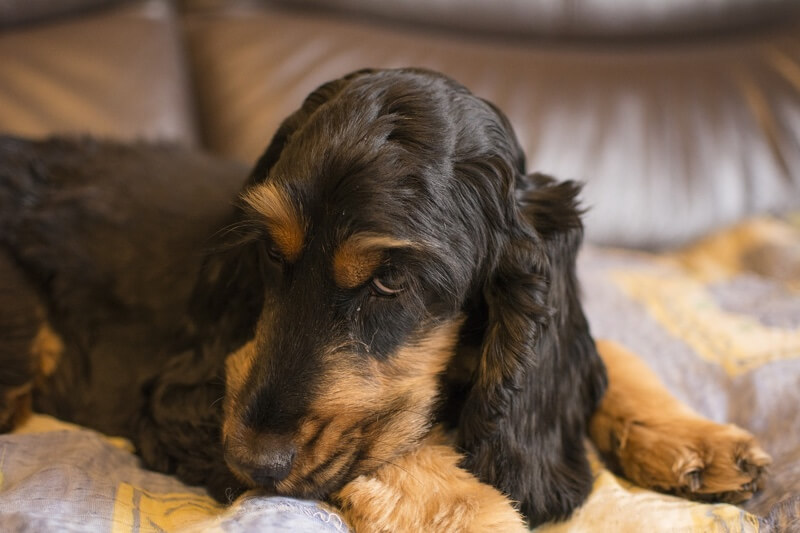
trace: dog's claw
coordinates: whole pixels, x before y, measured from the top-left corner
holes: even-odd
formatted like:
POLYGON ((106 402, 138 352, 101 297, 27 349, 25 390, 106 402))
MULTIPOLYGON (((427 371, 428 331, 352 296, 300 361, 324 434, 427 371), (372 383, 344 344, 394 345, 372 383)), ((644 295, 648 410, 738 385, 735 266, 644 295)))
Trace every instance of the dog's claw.
POLYGON ((688 482, 689 489, 693 492, 698 491, 702 485, 702 471, 698 469, 688 472, 686 475, 688 482))

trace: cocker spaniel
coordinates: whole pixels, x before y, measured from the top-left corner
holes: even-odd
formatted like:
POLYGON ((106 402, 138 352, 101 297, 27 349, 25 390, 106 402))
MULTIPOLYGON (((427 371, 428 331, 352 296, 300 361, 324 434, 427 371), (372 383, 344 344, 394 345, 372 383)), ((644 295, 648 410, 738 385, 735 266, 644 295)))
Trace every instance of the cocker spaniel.
POLYGON ((0 140, 0 421, 7 430, 25 416, 32 401, 36 409, 130 438, 147 466, 205 486, 219 499, 230 500, 247 487, 336 502, 356 529, 371 531, 519 529, 566 517, 586 499, 593 481, 584 443, 587 433, 615 470, 644 486, 699 499, 744 500, 757 488, 769 459, 745 430, 706 421, 673 399, 647 368, 619 345, 594 341, 580 303, 574 263, 582 235, 577 183, 526 173, 525 160, 508 120, 497 108, 447 77, 426 70, 363 70, 320 86, 280 127, 243 186, 216 162, 173 148, 117 145, 86 140, 0 140))

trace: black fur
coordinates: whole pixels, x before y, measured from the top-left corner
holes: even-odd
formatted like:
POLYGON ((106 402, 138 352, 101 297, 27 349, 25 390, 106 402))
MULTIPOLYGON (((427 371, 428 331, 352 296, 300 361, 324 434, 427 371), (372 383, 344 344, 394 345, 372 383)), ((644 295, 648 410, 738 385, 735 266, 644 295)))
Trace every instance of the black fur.
MULTIPOLYGON (((566 516, 587 497, 592 481, 583 443, 587 421, 605 390, 605 374, 580 305, 574 267, 582 230, 576 198, 580 187, 539 175, 525 175, 525 160, 507 120, 497 109, 446 77, 425 70, 360 71, 320 87, 283 123, 244 186, 246 192, 270 182, 288 193, 308 224, 303 256, 293 262, 271 260, 270 239, 253 210, 242 202, 228 210, 231 178, 202 181, 199 166, 172 180, 156 169, 138 169, 164 152, 94 143, 0 141, 0 242, 7 257, 38 287, 49 317, 85 369, 95 379, 69 380, 56 376, 38 399, 39 407, 106 430, 131 436, 148 466, 209 486, 219 498, 241 489, 224 466, 220 429, 223 358, 255 335, 258 360, 243 389, 244 424, 274 441, 297 430, 316 394, 325 387, 325 347, 353 340, 352 360, 390 361, 399 347, 413 344, 435 326, 466 316, 460 343, 442 382, 441 411, 422 414, 456 426, 466 468, 516 499, 531 525, 566 516), (405 289, 392 299, 378 296, 367 286, 344 290, 333 283, 323 265, 342 238, 359 231, 388 233, 421 245, 417 248, 391 251, 375 275, 405 289), (93 422, 83 409, 111 391, 97 383, 109 381, 127 406, 121 418, 110 411, 93 422), (181 200, 198 178, 209 188, 196 208, 181 200), (106 362, 121 342, 123 360, 137 362, 131 375, 106 362), (123 376, 134 376, 126 392, 117 392, 123 376), (204 247, 212 251, 202 263, 195 253, 204 247)), ((367 438, 341 444, 358 450, 346 470, 324 480, 315 473, 295 495, 323 497, 356 474, 369 471, 370 442, 367 438)), ((354 434, 391 437, 391 419, 409 408, 401 397, 390 409, 366 418, 354 434)), ((396 443, 398 452, 411 443, 396 443)))
POLYGON ((34 334, 45 318, 64 340, 65 354, 54 375, 39 383, 34 400, 35 409, 133 440, 149 466, 167 472, 177 472, 191 483, 209 483, 214 464, 230 478, 221 460, 221 448, 218 437, 221 398, 224 393, 221 363, 228 347, 215 348, 213 338, 198 330, 199 322, 186 315, 210 237, 230 218, 244 171, 243 167, 170 146, 137 145, 127 146, 84 139, 56 139, 38 142, 0 137, 0 265, 5 270, 0 278, 0 305, 15 322, 4 318, 0 335, 0 386, 19 379, 11 371, 21 366, 11 357, 26 356, 25 370, 28 381, 35 375, 28 353, 34 334))
POLYGON ((523 512, 532 524, 566 516, 587 497, 593 482, 583 443, 586 424, 606 388, 605 370, 598 356, 579 302, 575 260, 582 232, 576 201, 578 187, 569 182, 558 183, 548 177, 536 174, 527 177, 515 194, 522 224, 529 224, 530 235, 510 241, 484 290, 488 311, 488 322, 484 330, 482 356, 490 371, 483 375, 479 372, 464 406, 459 427, 461 441, 467 453, 466 467, 519 501, 523 512))

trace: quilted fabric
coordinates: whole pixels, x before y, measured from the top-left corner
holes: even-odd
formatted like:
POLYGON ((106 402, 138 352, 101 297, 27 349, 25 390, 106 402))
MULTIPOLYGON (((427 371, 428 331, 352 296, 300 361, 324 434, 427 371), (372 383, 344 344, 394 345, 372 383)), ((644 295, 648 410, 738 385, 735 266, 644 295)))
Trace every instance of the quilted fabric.
MULTIPOLYGON (((625 532, 712 531, 745 532, 765 531, 765 517, 781 502, 797 505, 800 494, 800 330, 800 216, 795 221, 766 218, 751 220, 677 252, 659 255, 591 247, 584 250, 578 264, 584 288, 586 307, 595 336, 617 340, 640 354, 676 396, 707 417, 720 422, 733 422, 755 433, 774 461, 765 489, 742 508, 723 504, 700 504, 642 489, 612 475, 594 458, 596 478, 593 494, 568 522, 540 526, 541 533, 576 531, 625 532)), ((173 478, 141 469, 137 459, 124 442, 38 415, 16 433, 0 437, 0 531, 103 531, 122 532, 167 531, 347 531, 342 517, 322 503, 248 493, 227 509, 218 505, 199 489, 185 486, 173 478)))

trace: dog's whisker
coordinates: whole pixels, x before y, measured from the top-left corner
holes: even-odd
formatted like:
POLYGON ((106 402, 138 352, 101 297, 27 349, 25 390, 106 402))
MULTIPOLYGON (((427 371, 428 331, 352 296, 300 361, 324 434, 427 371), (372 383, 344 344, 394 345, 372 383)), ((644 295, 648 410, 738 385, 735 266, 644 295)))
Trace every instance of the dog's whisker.
POLYGON ((406 468, 390 460, 374 457, 373 458, 369 458, 364 461, 366 463, 373 461, 379 463, 376 467, 383 465, 388 465, 403 471, 411 478, 415 480, 418 483, 422 485, 423 483, 420 479, 415 476, 406 468))
POLYGON ((224 396, 220 396, 220 397, 213 401, 209 406, 209 407, 213 407, 219 403, 220 402, 224 400, 224 396))
POLYGON ((399 412, 404 412, 413 414, 418 416, 422 418, 428 418, 432 416, 432 413, 424 413, 410 409, 406 408, 397 408, 399 409, 395 409, 399 412))
POLYGON ((370 352, 371 347, 374 343, 376 335, 377 335, 378 331, 376 330, 373 334, 370 340, 369 345, 366 345, 365 348, 367 352, 370 352))
POLYGON ((368 352, 370 351, 370 346, 366 343, 362 341, 355 339, 351 339, 333 347, 329 351, 330 354, 336 354, 346 350, 355 348, 359 346, 363 348, 368 352))
POLYGON ((226 236, 246 228, 252 228, 252 223, 248 221, 238 221, 222 228, 213 233, 212 237, 219 237, 226 236))

